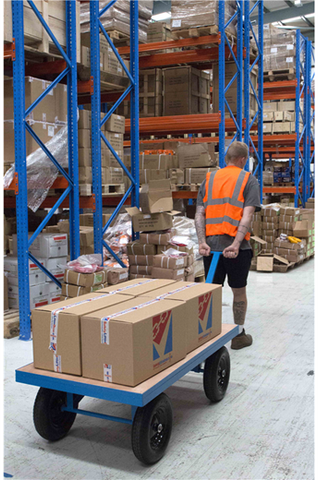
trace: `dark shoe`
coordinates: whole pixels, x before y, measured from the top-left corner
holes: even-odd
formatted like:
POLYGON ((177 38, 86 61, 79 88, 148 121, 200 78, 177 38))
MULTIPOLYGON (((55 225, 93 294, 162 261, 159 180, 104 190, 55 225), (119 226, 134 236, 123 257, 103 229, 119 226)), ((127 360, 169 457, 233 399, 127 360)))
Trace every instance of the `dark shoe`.
POLYGON ((231 346, 232 349, 237 350, 247 347, 252 345, 253 342, 252 337, 250 334, 246 334, 245 331, 245 329, 243 329, 243 331, 238 335, 232 339, 231 346))

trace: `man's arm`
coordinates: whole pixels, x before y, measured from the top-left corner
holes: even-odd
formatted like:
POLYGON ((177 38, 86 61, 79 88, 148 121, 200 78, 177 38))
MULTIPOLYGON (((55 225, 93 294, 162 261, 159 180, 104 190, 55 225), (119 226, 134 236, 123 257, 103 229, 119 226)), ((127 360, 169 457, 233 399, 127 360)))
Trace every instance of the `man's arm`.
POLYGON ((224 249, 223 256, 227 258, 234 258, 238 256, 240 246, 243 240, 248 232, 249 231, 255 210, 255 207, 249 206, 243 208, 243 215, 239 225, 237 233, 232 245, 224 249))
POLYGON ((198 238, 199 246, 199 251, 200 255, 207 256, 211 255, 210 254, 210 248, 207 244, 206 241, 206 225, 205 208, 202 206, 197 206, 196 210, 195 219, 195 225, 198 238))

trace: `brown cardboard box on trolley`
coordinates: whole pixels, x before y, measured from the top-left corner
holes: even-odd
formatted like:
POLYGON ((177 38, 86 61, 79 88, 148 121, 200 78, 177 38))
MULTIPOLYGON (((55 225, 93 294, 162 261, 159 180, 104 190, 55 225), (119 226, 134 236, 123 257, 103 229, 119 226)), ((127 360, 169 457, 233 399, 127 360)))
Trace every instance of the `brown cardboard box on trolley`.
POLYGON ((146 184, 142 185, 139 197, 141 211, 144 213, 149 213, 168 212, 173 209, 173 205, 172 194, 170 186, 170 179, 164 180, 151 180, 146 184))
POLYGON ((210 340, 221 333, 222 317, 222 286, 220 285, 197 283, 179 282, 151 292, 145 296, 154 298, 158 297, 162 298, 166 301, 186 301, 187 313, 185 319, 186 323, 187 349, 187 354, 191 351, 210 340))
POLYGON ((156 267, 152 267, 152 277, 156 279, 164 278, 171 279, 177 281, 184 280, 185 273, 185 269, 184 268, 176 269, 172 269, 156 267))
POLYGON ((175 283, 175 281, 166 279, 141 279, 139 280, 131 280, 126 282, 122 285, 116 286, 109 286, 103 289, 101 293, 108 293, 112 295, 118 293, 121 295, 133 296, 134 297, 144 295, 152 291, 175 283))
POLYGON ((97 285, 102 284, 107 282, 107 274, 106 270, 102 270, 98 272, 92 273, 79 273, 69 269, 65 269, 64 280, 66 283, 84 287, 91 287, 97 285))
POLYGON ((113 295, 101 294, 98 292, 82 296, 81 299, 72 299, 59 303, 59 305, 48 305, 32 310, 33 349, 34 359, 34 366, 41 369, 76 375, 82 375, 81 358, 80 331, 80 324, 82 316, 103 308, 109 307, 125 301, 127 297, 119 295, 113 295))
POLYGON ((186 303, 150 299, 141 297, 126 301, 123 305, 100 310, 82 319, 81 326, 83 373, 84 377, 131 386, 135 386, 184 358, 186 354, 186 338, 184 334, 184 320, 187 314, 186 303))
POLYGON ((132 217, 133 228, 136 233, 141 231, 148 232, 159 230, 166 230, 172 228, 172 218, 180 212, 173 210, 169 212, 165 212, 149 214, 145 214, 139 211, 137 207, 133 207, 129 208, 126 208, 127 213, 132 217))

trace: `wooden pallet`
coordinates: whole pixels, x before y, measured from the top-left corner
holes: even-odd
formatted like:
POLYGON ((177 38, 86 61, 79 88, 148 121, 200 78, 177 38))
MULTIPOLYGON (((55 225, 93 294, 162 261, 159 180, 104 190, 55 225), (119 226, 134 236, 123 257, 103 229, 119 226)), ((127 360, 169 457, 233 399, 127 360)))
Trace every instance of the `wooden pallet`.
POLYGON ((18 336, 20 331, 19 326, 19 310, 17 309, 12 309, 5 312, 4 313, 4 338, 7 339, 13 338, 18 336))
POLYGON ((193 183, 189 184, 171 184, 171 190, 174 191, 198 191, 201 185, 202 184, 196 183, 193 183))
MULTIPOLYGON (((102 195, 104 196, 119 195, 123 195, 125 192, 125 185, 123 184, 104 184, 106 185, 102 185, 102 195)), ((81 184, 83 185, 79 185, 79 190, 80 196, 91 196, 93 192, 92 191, 92 185, 90 184, 81 184)))
MULTIPOLYGON (((219 34, 219 25, 212 25, 210 26, 205 26, 189 28, 188 29, 172 30, 172 34, 175 39, 186 38, 193 38, 198 37, 219 34)), ((236 36, 230 31, 226 28, 226 33, 228 37, 229 41, 236 42, 236 36)))
POLYGON ((271 82, 276 81, 287 79, 288 80, 292 80, 296 78, 296 69, 294 68, 288 68, 284 69, 280 69, 270 70, 264 71, 264 80, 267 81, 271 82))

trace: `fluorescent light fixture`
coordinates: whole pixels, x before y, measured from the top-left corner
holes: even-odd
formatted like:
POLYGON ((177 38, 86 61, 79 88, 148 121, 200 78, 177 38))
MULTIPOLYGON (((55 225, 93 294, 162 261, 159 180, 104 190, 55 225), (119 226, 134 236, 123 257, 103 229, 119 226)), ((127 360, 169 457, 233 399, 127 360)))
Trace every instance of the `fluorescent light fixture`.
POLYGON ((160 21, 167 20, 171 18, 171 12, 162 12, 162 13, 154 15, 150 18, 154 21, 160 21))
POLYGON ((295 0, 294 3, 296 7, 298 7, 302 6, 302 0, 295 0))
POLYGON ((301 17, 299 16, 297 17, 295 17, 282 20, 283 23, 292 23, 296 21, 300 21, 301 19, 301 17))
POLYGON ((315 17, 315 13, 310 13, 312 14, 308 14, 304 16, 309 19, 310 18, 311 18, 315 17))

